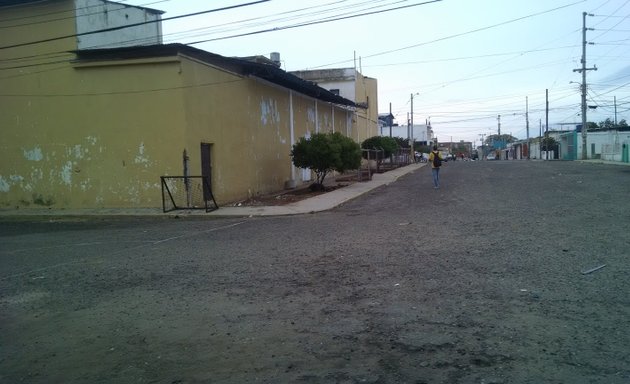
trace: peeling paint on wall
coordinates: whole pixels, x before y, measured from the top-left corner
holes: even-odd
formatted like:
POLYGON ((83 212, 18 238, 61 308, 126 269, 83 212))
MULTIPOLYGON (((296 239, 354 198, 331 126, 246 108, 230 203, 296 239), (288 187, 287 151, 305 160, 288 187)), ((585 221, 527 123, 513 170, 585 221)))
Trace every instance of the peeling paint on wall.
POLYGON ((316 121, 315 113, 315 109, 311 107, 308 107, 307 112, 307 121, 314 124, 316 121))
POLYGON ((60 172, 61 181, 65 184, 69 186, 73 185, 72 184, 72 173, 73 165, 71 161, 67 161, 65 165, 62 166, 62 168, 60 172))
POLYGON ((146 168, 150 165, 150 161, 148 157, 148 156, 145 155, 145 147, 143 142, 141 142, 138 149, 138 153, 134 159, 134 163, 139 164, 144 164, 146 168))
POLYGON ((75 145, 74 147, 68 148, 68 155, 70 156, 74 156, 75 159, 83 159, 85 155, 89 150, 86 148, 82 148, 82 146, 80 145, 75 145))
POLYGON ((24 190, 24 186, 22 185, 24 181, 24 177, 20 175, 11 175, 9 178, 13 186, 14 185, 20 185, 24 190))
POLYGON ((30 190, 33 188, 29 184, 23 185, 24 177, 20 175, 11 175, 5 178, 0 175, 0 192, 9 192, 13 186, 19 186, 23 189, 30 190))
POLYGON ((88 177, 88 179, 81 182, 80 185, 81 190, 84 192, 90 189, 91 187, 90 180, 88 177))
POLYGON ((11 185, 9 184, 7 180, 5 180, 0 174, 0 192, 9 192, 10 190, 11 185))
POLYGON ((33 168, 30 175, 30 179, 35 181, 36 180, 42 180, 43 178, 43 172, 41 168, 33 168))
POLYGON ((36 146, 31 150, 29 150, 23 149, 24 156, 27 160, 34 161, 41 161, 43 158, 43 154, 41 148, 36 146))
POLYGON ((272 124, 280 122, 280 114, 277 107, 277 102, 272 99, 265 100, 263 97, 260 104, 261 114, 261 121, 262 125, 272 124))

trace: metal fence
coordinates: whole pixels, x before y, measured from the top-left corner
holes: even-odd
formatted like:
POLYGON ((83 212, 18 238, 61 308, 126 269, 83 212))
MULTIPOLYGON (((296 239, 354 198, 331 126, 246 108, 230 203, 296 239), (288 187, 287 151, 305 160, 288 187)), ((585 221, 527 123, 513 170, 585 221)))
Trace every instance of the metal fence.
POLYGON ((218 209, 218 207, 212 193, 209 182, 207 177, 203 176, 161 176, 163 212, 167 212, 175 210, 192 209, 203 209, 208 212, 218 209))
POLYGON ((362 149, 362 157, 367 161, 362 163, 357 172, 358 181, 371 180, 373 173, 381 173, 410 164, 415 160, 411 155, 408 148, 400 148, 390 155, 389 157, 385 157, 385 151, 381 149, 362 149))

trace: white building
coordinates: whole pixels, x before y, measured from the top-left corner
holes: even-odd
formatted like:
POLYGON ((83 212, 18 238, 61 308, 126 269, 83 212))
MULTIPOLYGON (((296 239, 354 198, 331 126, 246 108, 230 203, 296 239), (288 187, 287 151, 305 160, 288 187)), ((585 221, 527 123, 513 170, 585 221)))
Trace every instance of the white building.
MULTIPOLYGON (((413 137, 415 142, 425 142, 429 145, 432 145, 434 140, 433 131, 431 125, 423 124, 414 124, 412 130, 410 126, 391 126, 391 137, 400 137, 406 139, 413 137)), ((390 127, 382 124, 379 128, 379 135, 384 136, 390 136, 390 127)))

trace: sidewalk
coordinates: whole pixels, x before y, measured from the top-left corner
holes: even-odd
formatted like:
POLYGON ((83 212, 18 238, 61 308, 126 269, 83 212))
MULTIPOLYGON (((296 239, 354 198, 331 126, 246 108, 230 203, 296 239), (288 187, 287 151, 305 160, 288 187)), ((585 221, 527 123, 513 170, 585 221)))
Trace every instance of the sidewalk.
POLYGON ((373 174, 372 180, 364 182, 356 182, 347 186, 330 192, 297 202, 288 204, 281 206, 252 206, 230 207, 222 207, 217 210, 204 214, 212 216, 267 216, 300 214, 318 212, 328 210, 355 198, 380 186, 388 184, 395 181, 400 177, 415 171, 428 163, 414 163, 388 172, 373 174))
POLYGON ((202 210, 180 210, 164 213, 161 208, 115 209, 36 209, 0 210, 0 217, 19 216, 207 216, 220 217, 237 216, 241 217, 291 215, 326 211, 355 198, 380 186, 394 182, 400 177, 413 172, 427 164, 428 163, 414 163, 388 172, 373 174, 372 180, 364 182, 356 182, 345 187, 301 201, 280 206, 258 206, 222 207, 209 213, 202 210))

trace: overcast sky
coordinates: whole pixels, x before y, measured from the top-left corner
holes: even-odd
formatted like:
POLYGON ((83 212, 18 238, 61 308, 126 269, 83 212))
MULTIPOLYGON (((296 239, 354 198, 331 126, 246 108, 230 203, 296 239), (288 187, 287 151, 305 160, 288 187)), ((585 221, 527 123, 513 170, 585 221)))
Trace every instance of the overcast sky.
MULTIPOLYGON (((599 122, 607 118, 614 119, 614 96, 617 104, 617 120, 630 118, 630 0, 473 0, 412 1, 408 0, 273 0, 257 4, 163 22, 164 43, 179 42, 225 56, 249 56, 280 52, 283 69, 288 71, 308 69, 355 67, 366 76, 378 79, 379 113, 391 111, 400 125, 406 124, 413 94, 413 111, 415 124, 430 120, 439 141, 479 141, 482 134, 497 134, 499 114, 502 133, 526 139, 526 97, 529 105, 530 137, 536 137, 545 121, 545 89, 549 90, 549 129, 573 129, 572 123, 580 123, 580 73, 572 70, 581 68, 583 12, 593 13, 586 20, 587 33, 586 68, 598 68, 587 72, 588 104, 598 109, 588 109, 587 120, 599 122)), ((178 0, 156 1, 128 0, 126 4, 140 5, 165 11, 163 18, 248 3, 257 0, 178 0)))

